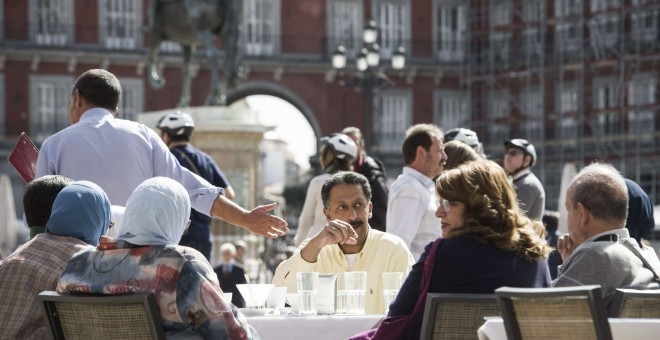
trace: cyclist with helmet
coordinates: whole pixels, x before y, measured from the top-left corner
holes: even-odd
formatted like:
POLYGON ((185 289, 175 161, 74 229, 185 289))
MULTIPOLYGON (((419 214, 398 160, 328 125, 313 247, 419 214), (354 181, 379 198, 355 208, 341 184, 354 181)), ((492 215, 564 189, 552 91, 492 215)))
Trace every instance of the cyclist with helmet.
POLYGON ((466 128, 455 128, 446 132, 443 140, 445 143, 454 140, 462 142, 468 145, 473 148, 476 152, 484 158, 486 158, 483 149, 482 143, 480 143, 476 132, 466 128))
MULTIPOLYGON (((226 177, 219 168, 212 157, 190 144, 190 138, 195 127, 194 119, 186 113, 179 111, 165 114, 159 121, 157 127, 161 132, 161 138, 181 165, 206 180, 213 185, 224 189, 227 199, 234 199, 234 191, 226 177)), ((190 225, 187 233, 182 236, 179 244, 193 248, 197 250, 210 260, 212 244, 210 237, 210 226, 211 218, 191 208, 190 225)))
POLYGON ((324 173, 313 178, 309 184, 304 204, 298 222, 298 227, 294 240, 295 246, 299 245, 306 239, 314 236, 323 229, 327 222, 325 215, 323 213, 323 203, 321 199, 321 188, 326 179, 332 174, 341 171, 353 171, 353 163, 357 156, 357 146, 349 136, 339 133, 334 133, 329 136, 323 137, 320 141, 319 162, 324 173))
POLYGON ((369 220, 371 228, 382 231, 386 231, 386 221, 388 194, 387 182, 385 169, 382 162, 368 155, 364 148, 364 139, 360 130, 356 127, 346 127, 341 131, 354 141, 358 147, 358 156, 354 162, 353 166, 355 171, 363 175, 368 179, 372 192, 372 196, 371 201, 373 205, 372 216, 369 220))
POLYGON ((528 141, 524 139, 512 139, 505 142, 504 167, 512 178, 521 208, 526 211, 529 218, 536 220, 541 220, 543 215, 545 204, 545 192, 541 181, 531 172, 531 168, 536 164, 537 156, 534 146, 528 141))

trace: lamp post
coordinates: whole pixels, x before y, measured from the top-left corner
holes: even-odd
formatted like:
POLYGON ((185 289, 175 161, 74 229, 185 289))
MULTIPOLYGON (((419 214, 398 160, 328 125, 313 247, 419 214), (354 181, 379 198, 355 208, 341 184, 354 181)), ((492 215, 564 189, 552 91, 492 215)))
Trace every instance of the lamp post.
MULTIPOLYGON (((378 37, 378 28, 375 21, 369 20, 364 28, 363 35, 363 45, 355 60, 355 64, 357 72, 347 80, 340 78, 339 85, 353 87, 355 91, 362 93, 365 103, 365 124, 363 132, 363 136, 365 141, 365 151, 369 153, 372 141, 372 128, 373 106, 374 94, 381 89, 394 85, 394 82, 388 78, 386 74, 382 72, 379 67, 380 59, 380 49, 377 43, 378 37)), ((344 46, 338 45, 332 56, 332 67, 337 71, 342 71, 346 66, 347 61, 346 50, 344 46)), ((405 49, 400 46, 391 54, 391 67, 395 70, 402 70, 405 65, 405 49)))

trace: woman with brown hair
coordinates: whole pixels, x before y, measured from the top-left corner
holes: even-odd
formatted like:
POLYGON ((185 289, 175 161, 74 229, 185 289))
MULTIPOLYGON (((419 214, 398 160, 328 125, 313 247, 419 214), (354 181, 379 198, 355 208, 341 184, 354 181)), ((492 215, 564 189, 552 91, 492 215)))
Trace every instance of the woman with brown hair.
POLYGON ((445 143, 444 144, 444 151, 447 156, 447 160, 445 160, 444 171, 455 168, 465 163, 472 161, 481 160, 483 159, 472 147, 465 143, 458 141, 450 141, 445 143))
MULTIPOLYGON (((442 220, 443 235, 435 254, 428 293, 460 293, 493 294, 494 290, 502 286, 525 287, 549 287, 551 283, 549 269, 546 259, 550 250, 545 241, 534 231, 534 225, 541 222, 529 220, 519 208, 515 192, 502 168, 492 161, 481 160, 469 162, 444 172, 436 181, 436 191, 439 197, 439 205, 435 215, 442 220)), ((389 306, 389 316, 411 315, 420 294, 427 294, 419 291, 425 262, 432 242, 410 272, 395 301, 389 306)), ((410 332, 419 337, 419 326, 410 332)))

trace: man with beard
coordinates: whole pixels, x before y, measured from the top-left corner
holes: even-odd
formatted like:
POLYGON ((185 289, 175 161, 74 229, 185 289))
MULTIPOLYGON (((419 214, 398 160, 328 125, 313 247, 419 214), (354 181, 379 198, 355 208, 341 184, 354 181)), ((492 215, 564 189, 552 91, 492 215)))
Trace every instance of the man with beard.
POLYGON ((297 291, 296 280, 297 272, 339 273, 354 271, 367 271, 367 289, 365 303, 365 314, 381 314, 385 309, 382 290, 382 272, 403 272, 406 276, 414 263, 412 255, 402 239, 397 236, 379 231, 371 228, 368 221, 372 214, 371 191, 367 178, 355 172, 339 172, 328 178, 322 186, 321 194, 324 207, 323 212, 328 222, 320 232, 310 239, 304 241, 291 258, 283 262, 277 268, 272 282, 277 286, 286 286, 289 292, 297 291))

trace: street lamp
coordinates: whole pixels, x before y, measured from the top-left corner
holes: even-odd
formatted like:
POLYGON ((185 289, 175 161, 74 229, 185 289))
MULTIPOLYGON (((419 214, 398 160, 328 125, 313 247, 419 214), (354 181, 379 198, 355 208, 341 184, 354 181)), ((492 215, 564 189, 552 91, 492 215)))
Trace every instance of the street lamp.
MULTIPOLYGON (((342 79, 338 80, 340 85, 353 87, 355 91, 362 93, 365 101, 365 124, 363 135, 365 142, 365 148, 368 154, 371 148, 372 132, 373 100, 376 93, 381 89, 394 85, 394 82, 388 78, 386 74, 381 71, 379 67, 380 61, 380 48, 377 43, 378 37, 378 27, 375 21, 369 20, 364 28, 363 35, 363 45, 356 57, 355 62, 355 66, 358 71, 347 80, 342 79)), ((331 58, 332 66, 337 72, 341 71, 345 68, 347 63, 346 48, 340 44, 333 53, 331 58)), ((401 45, 391 54, 391 68, 398 71, 405 67, 405 50, 401 45)))

